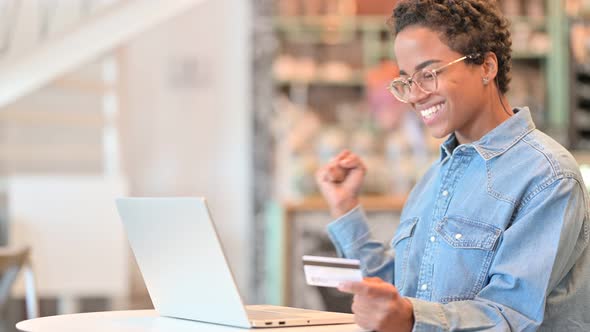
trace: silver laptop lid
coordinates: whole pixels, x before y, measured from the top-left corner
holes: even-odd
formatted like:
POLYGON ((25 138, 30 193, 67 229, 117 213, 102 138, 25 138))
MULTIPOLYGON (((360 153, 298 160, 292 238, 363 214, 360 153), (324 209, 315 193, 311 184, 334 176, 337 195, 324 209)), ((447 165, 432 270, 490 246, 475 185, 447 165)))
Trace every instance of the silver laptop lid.
POLYGON ((204 198, 121 198, 116 201, 118 210, 126 231, 127 235, 155 308, 163 316, 174 317, 242 327, 251 327, 245 309, 224 254, 204 198))

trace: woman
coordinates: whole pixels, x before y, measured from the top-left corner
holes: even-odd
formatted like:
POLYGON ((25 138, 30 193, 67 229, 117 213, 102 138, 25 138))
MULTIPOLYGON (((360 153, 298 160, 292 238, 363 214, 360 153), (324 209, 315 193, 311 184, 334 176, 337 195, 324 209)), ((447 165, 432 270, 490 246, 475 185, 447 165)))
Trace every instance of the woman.
POLYGON ((352 308, 359 326, 378 331, 590 331, 590 291, 588 279, 590 275, 588 197, 576 162, 567 150, 534 127, 528 107, 511 108, 505 96, 510 80, 511 43, 507 20, 503 18, 495 2, 488 0, 408 0, 397 3, 392 19, 396 54, 401 76, 391 82, 390 90, 396 98, 411 105, 434 136, 440 138, 450 135, 441 148, 441 157, 414 187, 402 212, 401 222, 391 243, 386 245, 372 239, 362 208, 358 204, 358 193, 366 172, 363 162, 353 153, 344 151, 317 172, 317 180, 336 220, 328 226, 328 232, 341 257, 360 259, 366 278, 363 282, 342 284, 340 290, 355 294, 352 308))

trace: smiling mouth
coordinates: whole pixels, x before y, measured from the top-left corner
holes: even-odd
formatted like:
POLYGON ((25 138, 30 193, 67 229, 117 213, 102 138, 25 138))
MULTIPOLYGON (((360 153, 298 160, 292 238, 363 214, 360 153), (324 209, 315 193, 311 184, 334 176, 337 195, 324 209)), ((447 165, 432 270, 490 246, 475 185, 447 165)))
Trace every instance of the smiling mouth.
POLYGON ((445 103, 442 103, 435 105, 427 109, 420 111, 421 115, 426 119, 430 119, 433 118, 436 113, 443 109, 443 104, 445 103))

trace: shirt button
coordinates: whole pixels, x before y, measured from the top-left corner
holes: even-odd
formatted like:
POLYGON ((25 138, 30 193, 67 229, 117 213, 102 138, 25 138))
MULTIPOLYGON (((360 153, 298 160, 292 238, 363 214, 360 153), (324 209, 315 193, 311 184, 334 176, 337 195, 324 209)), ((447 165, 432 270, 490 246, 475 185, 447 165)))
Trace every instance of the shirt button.
POLYGON ((424 291, 428 289, 428 285, 427 284, 423 284, 421 287, 422 288, 420 289, 424 291))
POLYGON ((462 234, 458 233, 456 234, 455 235, 455 239, 459 240, 460 239, 462 238, 462 234))
POLYGON ((443 196, 448 196, 448 194, 449 194, 447 190, 444 190, 442 193, 443 196))
POLYGON ((433 236, 431 236, 430 239, 431 242, 435 242, 435 237, 433 236))

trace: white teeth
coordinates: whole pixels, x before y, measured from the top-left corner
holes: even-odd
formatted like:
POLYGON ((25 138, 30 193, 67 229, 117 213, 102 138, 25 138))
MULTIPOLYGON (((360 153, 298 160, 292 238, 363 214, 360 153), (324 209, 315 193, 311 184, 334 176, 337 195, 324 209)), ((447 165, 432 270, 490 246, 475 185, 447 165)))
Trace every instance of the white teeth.
POLYGON ((443 106, 443 104, 440 104, 433 106, 425 110, 423 110, 421 111, 421 115, 424 117, 430 118, 434 114, 441 110, 443 106))

